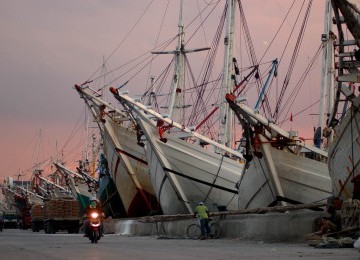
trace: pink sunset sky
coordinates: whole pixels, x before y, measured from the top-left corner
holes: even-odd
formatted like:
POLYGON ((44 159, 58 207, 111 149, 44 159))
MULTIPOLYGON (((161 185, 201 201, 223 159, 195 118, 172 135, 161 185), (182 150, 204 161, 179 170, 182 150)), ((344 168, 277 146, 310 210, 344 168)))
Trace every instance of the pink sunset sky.
MULTIPOLYGON (((80 84, 85 81, 102 65, 104 55, 106 58, 119 46, 116 52, 109 61, 111 66, 115 67, 122 62, 153 48, 165 8, 168 4, 168 13, 164 24, 162 41, 177 33, 177 24, 179 0, 101 0, 66 0, 60 1, 48 0, 1 1, 0 16, 1 47, 0 52, 0 137, 1 152, 0 161, 0 182, 6 176, 16 176, 20 168, 29 177, 35 162, 44 160, 62 151, 69 164, 81 158, 85 133, 84 120, 84 103, 73 88, 74 84, 80 84), (130 34, 131 29, 148 6, 148 11, 130 34)), ((257 55, 261 56, 283 19, 292 1, 288 0, 242 0, 257 55)), ((302 62, 307 63, 307 54, 311 56, 320 43, 323 26, 323 0, 314 0, 303 51, 302 62)), ((312 87, 299 103, 305 107, 316 100, 320 93, 320 60, 308 80, 312 87)), ((198 6, 218 2, 214 0, 184 0, 184 25, 198 12, 198 6)), ((308 114, 317 113, 317 108, 313 108, 297 127, 306 133, 301 136, 312 138, 312 127, 317 126, 317 118, 308 114)), ((141 93, 143 88, 133 85, 131 94, 141 93)), ((277 58, 269 53, 267 60, 277 58)), ((138 81, 138 85, 147 85, 145 81, 138 81)), ((294 118, 294 127, 299 121, 294 118)))

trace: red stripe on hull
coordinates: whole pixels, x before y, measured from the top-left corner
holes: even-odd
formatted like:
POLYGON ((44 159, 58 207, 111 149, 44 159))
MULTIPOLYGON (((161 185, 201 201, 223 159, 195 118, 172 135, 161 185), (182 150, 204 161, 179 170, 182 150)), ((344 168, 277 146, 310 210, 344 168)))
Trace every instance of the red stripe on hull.
POLYGON ((152 215, 157 214, 155 215, 162 214, 162 212, 160 206, 155 196, 143 190, 138 190, 138 191, 133 200, 131 203, 130 207, 128 209, 128 217, 138 217, 152 215))

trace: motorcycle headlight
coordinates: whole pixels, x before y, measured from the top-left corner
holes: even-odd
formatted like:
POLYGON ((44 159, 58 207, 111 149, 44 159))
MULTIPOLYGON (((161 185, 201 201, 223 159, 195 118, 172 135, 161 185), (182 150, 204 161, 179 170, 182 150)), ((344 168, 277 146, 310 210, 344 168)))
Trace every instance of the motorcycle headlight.
POLYGON ((97 212, 93 212, 92 214, 91 212, 91 218, 98 218, 99 214, 97 212))

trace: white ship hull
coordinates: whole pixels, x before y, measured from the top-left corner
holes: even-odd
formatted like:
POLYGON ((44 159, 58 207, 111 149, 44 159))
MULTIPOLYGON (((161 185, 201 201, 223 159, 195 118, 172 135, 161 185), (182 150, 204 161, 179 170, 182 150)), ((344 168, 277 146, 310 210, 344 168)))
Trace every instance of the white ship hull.
POLYGON ((334 191, 334 195, 339 197, 345 200, 353 196, 354 183, 351 182, 352 178, 360 174, 360 120, 360 115, 359 111, 360 103, 360 95, 354 101, 351 108, 342 120, 341 123, 334 128, 335 134, 334 140, 332 142, 329 149, 329 161, 328 165, 329 169, 329 173, 332 179, 332 186, 334 191))
POLYGON ((2 193, 4 197, 5 202, 9 209, 10 209, 14 208, 16 204, 15 201, 15 192, 6 187, 2 187, 2 193))
POLYGON ((152 183, 156 191, 156 195, 164 213, 165 214, 171 214, 192 213, 192 211, 199 201, 203 201, 208 207, 210 211, 217 211, 219 206, 225 206, 229 210, 234 210, 238 209, 238 195, 235 186, 241 175, 243 168, 243 164, 237 161, 206 150, 198 145, 187 142, 170 134, 165 134, 166 143, 160 140, 158 130, 151 120, 143 116, 139 122, 147 138, 146 151, 147 159, 150 169, 152 183))
POLYGON ((264 158, 255 157, 250 163, 249 167, 242 177, 239 183, 239 208, 253 208, 266 207, 275 204, 280 201, 292 203, 311 203, 324 200, 331 195, 331 182, 326 163, 311 159, 275 148, 270 145, 267 146, 270 151, 270 158, 265 158, 273 163, 283 193, 281 197, 278 194, 268 166, 264 158))
POLYGON ((143 148, 137 144, 136 133, 131 129, 122 126, 107 119, 105 125, 104 138, 104 153, 108 161, 110 174, 116 186, 127 214, 132 217, 146 215, 151 211, 158 210, 158 204, 155 198, 154 190, 151 184, 148 166, 143 148))
POLYGON ((227 94, 227 100, 232 108, 247 131, 247 156, 252 156, 254 159, 248 162, 249 166, 239 182, 239 208, 252 208, 265 207, 275 205, 279 202, 282 204, 288 202, 292 204, 309 203, 326 200, 332 193, 330 176, 325 161, 328 153, 315 147, 308 145, 294 133, 287 132, 247 106, 242 103, 237 104, 233 95, 227 94), (301 152, 301 148, 308 152, 313 158, 306 158, 301 152), (322 157, 322 161, 317 159, 322 157))

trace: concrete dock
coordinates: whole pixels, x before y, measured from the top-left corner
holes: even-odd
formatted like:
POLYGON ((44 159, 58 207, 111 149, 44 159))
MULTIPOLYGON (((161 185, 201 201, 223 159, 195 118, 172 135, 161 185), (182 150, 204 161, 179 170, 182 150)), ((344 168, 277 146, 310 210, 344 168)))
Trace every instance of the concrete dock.
MULTIPOLYGON (((277 242, 304 242, 304 236, 315 231, 315 219, 321 217, 321 212, 305 210, 283 213, 251 214, 247 215, 233 216, 214 217, 213 220, 220 224, 223 238, 233 238, 256 241, 277 242)), ((108 233, 113 233, 117 235, 140 236, 153 236, 173 238, 187 238, 187 228, 191 223, 195 223, 196 219, 166 222, 148 223, 143 223, 136 219, 115 219, 105 224, 105 231, 108 233)))
POLYGON ((145 236, 129 236, 110 234, 104 236, 97 244, 93 244, 81 234, 69 234, 66 232, 54 234, 46 234, 43 232, 33 232, 29 230, 7 229, 0 233, 0 245, 1 259, 12 259, 16 260, 21 259, 32 260, 45 259, 58 260, 87 259, 91 260, 104 259, 110 260, 129 259, 142 259, 151 260, 170 259, 189 260, 202 258, 207 259, 243 259, 250 260, 267 259, 286 260, 293 259, 320 260, 359 259, 360 255, 359 250, 352 248, 342 248, 338 249, 330 248, 324 248, 320 249, 309 246, 304 243, 292 243, 286 242, 276 243, 258 242, 232 238, 202 240, 180 239, 165 239, 161 237, 145 236))

